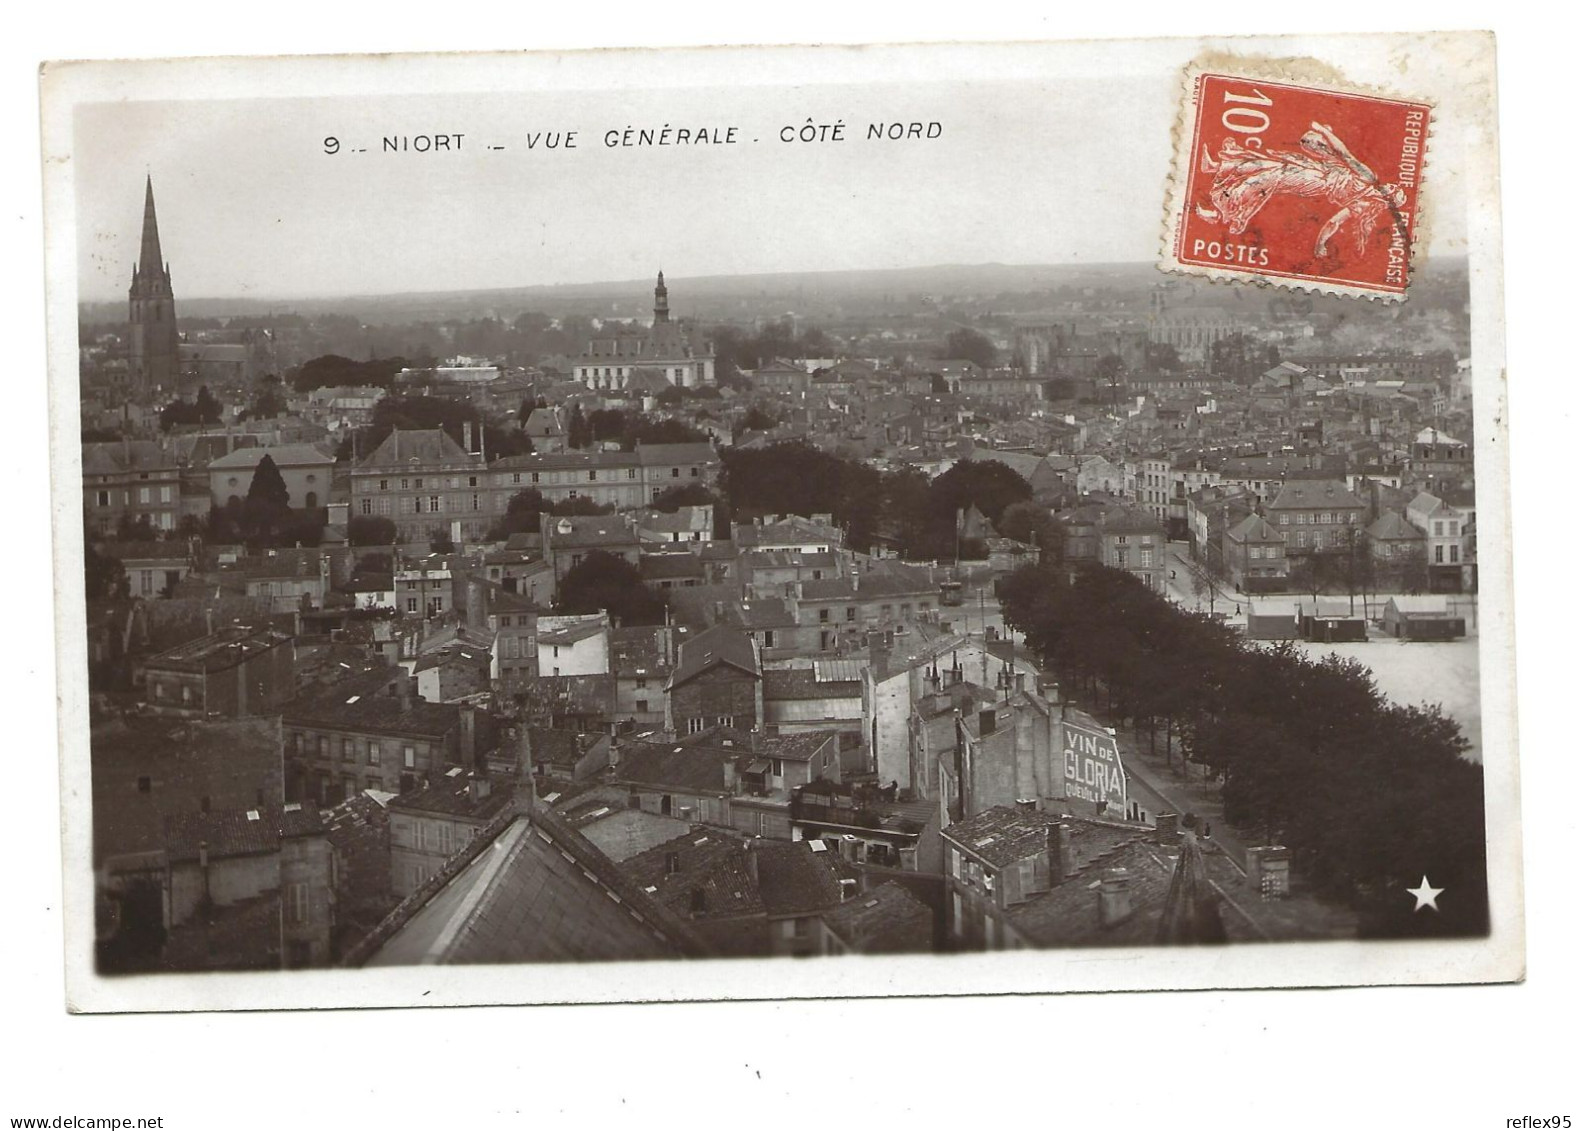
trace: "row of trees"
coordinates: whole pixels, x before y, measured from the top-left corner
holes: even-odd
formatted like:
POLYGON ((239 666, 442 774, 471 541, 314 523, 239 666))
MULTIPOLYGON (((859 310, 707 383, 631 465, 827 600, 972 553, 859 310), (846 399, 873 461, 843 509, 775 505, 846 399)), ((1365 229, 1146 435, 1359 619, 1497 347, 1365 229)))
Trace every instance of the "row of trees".
POLYGON ((613 408, 597 409, 585 414, 580 405, 575 405, 566 421, 567 443, 571 449, 581 449, 608 442, 617 442, 622 451, 632 451, 639 444, 704 442, 709 438, 697 429, 678 420, 654 418, 637 411, 613 408))
MULTIPOLYGON (((845 533, 847 546, 867 552, 881 535, 890 539, 907 558, 926 560, 980 557, 985 551, 981 544, 961 537, 959 518, 972 507, 997 526, 1013 506, 1031 500, 1032 488, 1018 473, 996 461, 964 461, 932 480, 916 469, 882 473, 858 461, 842 459, 799 441, 757 449, 725 451, 721 487, 738 521, 756 515, 829 513, 845 533)), ((1024 513, 1015 528, 1030 530, 1038 516, 1024 513)))
POLYGON ((1004 615, 1068 690, 1155 735, 1162 729, 1166 758, 1178 752, 1221 777, 1226 819, 1291 848, 1299 871, 1326 895, 1349 899, 1362 915, 1362 931, 1370 936, 1477 935, 1488 929, 1482 768, 1462 757, 1468 746, 1458 725, 1435 708, 1399 706, 1382 697, 1365 666, 1354 660, 1311 658, 1294 646, 1251 646, 1213 618, 1183 611, 1124 572, 1098 567, 1075 574, 1028 566, 1007 579, 1001 592, 1004 615), (1426 872, 1444 892, 1438 916, 1415 915, 1404 890, 1426 872))

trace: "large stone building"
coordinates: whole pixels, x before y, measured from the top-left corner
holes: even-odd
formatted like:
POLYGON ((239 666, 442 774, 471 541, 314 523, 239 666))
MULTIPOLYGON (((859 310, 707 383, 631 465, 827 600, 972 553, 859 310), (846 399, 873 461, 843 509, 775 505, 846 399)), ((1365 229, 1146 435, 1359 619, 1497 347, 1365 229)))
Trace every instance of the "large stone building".
POLYGON ((708 343, 696 339, 681 325, 670 320, 667 288, 661 271, 657 279, 653 323, 646 333, 617 332, 590 340, 584 353, 574 361, 574 378, 592 390, 624 391, 639 375, 652 374, 660 376, 670 385, 688 388, 711 386, 715 383, 714 356, 708 343))
POLYGON ((102 534, 112 533, 123 520, 134 523, 145 519, 154 530, 171 531, 177 527, 181 510, 182 470, 175 457, 160 444, 149 440, 123 440, 116 442, 91 443, 82 445, 82 483, 85 521, 89 529, 102 534))
POLYGON ((458 521, 462 537, 480 537, 496 517, 483 456, 466 450, 440 429, 404 430, 397 428, 350 472, 352 517, 375 516, 392 519, 403 541, 427 541, 437 531, 451 534, 458 521))

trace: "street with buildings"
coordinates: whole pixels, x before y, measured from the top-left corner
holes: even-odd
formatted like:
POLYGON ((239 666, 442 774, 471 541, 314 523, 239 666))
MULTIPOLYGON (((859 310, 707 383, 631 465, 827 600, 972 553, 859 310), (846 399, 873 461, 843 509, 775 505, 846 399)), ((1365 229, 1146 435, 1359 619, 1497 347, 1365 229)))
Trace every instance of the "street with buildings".
POLYGON ((1318 826, 1322 790, 1286 797, 1252 759, 1275 749, 1298 777, 1325 724, 1259 700, 1264 670, 1313 696, 1351 694, 1431 751, 1400 760, 1452 779, 1477 751, 1477 529, 1464 270, 1424 274, 1410 321, 1364 306, 1226 303, 1222 289, 1138 271, 1005 291, 727 295, 663 275, 599 302, 549 294, 544 305, 428 317, 313 312, 186 317, 160 232, 184 218, 160 211, 148 177, 126 309, 84 312, 80 358, 97 954, 103 972, 862 953, 1347 938, 1397 929, 1380 902, 1394 873, 1352 881, 1318 826))

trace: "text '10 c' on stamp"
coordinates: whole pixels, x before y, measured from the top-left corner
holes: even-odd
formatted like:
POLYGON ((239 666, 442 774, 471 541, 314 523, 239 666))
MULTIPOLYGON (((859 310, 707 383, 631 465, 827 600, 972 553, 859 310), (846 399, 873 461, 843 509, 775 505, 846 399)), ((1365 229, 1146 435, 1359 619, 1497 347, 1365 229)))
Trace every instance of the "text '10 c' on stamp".
POLYGON ((1327 293, 1399 300, 1410 282, 1412 247, 1420 221, 1420 198, 1431 112, 1428 104, 1357 91, 1209 70, 1188 71, 1171 184, 1163 269, 1225 280, 1248 279, 1327 293))

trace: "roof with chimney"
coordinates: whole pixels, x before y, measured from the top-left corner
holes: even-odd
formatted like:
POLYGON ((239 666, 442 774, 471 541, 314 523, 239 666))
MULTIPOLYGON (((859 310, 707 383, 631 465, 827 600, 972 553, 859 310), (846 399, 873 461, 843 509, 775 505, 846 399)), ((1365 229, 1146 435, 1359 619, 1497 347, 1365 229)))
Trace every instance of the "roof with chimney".
POLYGON ((822 915, 823 923, 852 950, 868 954, 887 953, 925 952, 932 949, 933 917, 931 910, 895 881, 888 881, 854 897, 822 915))
POLYGON ((192 672, 213 672, 229 669, 267 652, 292 643, 292 637, 287 633, 265 626, 230 625, 198 639, 174 647, 149 658, 144 665, 145 669, 170 670, 192 672))
POLYGON ((624 960, 702 956, 707 949, 695 933, 641 888, 556 813, 537 805, 526 811, 514 806, 501 813, 436 875, 399 905, 345 960, 352 966, 624 960))
POLYGON ((550 518, 546 527, 550 542, 557 549, 606 547, 636 545, 638 539, 629 516, 619 515, 602 516, 562 516, 550 518))
POLYGON ((800 917, 819 913, 840 906, 843 894, 841 878, 854 879, 854 875, 845 875, 846 870, 838 854, 825 850, 815 850, 809 841, 789 842, 760 839, 752 842, 757 853, 759 894, 769 918, 800 917))
POLYGON ((589 615, 539 618, 538 646, 570 646, 599 635, 608 627, 607 614, 599 613, 589 615))
POLYGON ((830 523, 818 522, 799 515, 789 515, 770 521, 752 524, 737 524, 733 527, 732 540, 743 550, 764 546, 818 542, 836 546, 842 542, 841 531, 830 523))
POLYGON ((283 839, 328 833, 317 808, 293 802, 280 806, 262 806, 250 809, 230 809, 176 813, 165 817, 165 848, 171 863, 198 862, 206 851, 209 860, 278 852, 283 839))
POLYGON ((286 725, 441 738, 458 726, 461 707, 456 704, 432 703, 412 695, 400 694, 409 681, 401 668, 386 667, 347 678, 326 689, 314 689, 292 700, 282 708, 282 720, 286 725))
POLYGON ((563 729, 531 727, 523 730, 523 739, 534 763, 544 763, 572 768, 598 743, 606 739, 607 735, 563 729))
POLYGON ((631 857, 619 865, 624 873, 677 915, 701 919, 714 919, 763 914, 765 909, 750 868, 744 836, 732 831, 696 828, 631 857))
POLYGON ((758 597, 728 602, 722 610, 722 621, 726 624, 737 624, 746 630, 796 627, 797 621, 793 602, 787 599, 774 597, 766 598, 758 597))
POLYGON ((926 567, 891 561, 869 559, 862 569, 836 577, 801 581, 801 597, 807 601, 840 601, 869 600, 877 598, 931 595, 939 588, 932 571, 926 567))
POLYGON ((140 441, 124 440, 115 442, 86 443, 81 446, 82 460, 82 475, 87 476, 112 476, 125 474, 132 471, 177 471, 177 460, 156 441, 140 441))
POLYGON ((769 669, 764 672, 764 701, 821 700, 831 698, 860 698, 862 685, 860 678, 848 680, 820 680, 813 668, 769 669))
POLYGON ((612 629, 610 647, 610 671, 623 678, 667 678, 671 669, 665 650, 665 627, 633 626, 612 629))
POLYGON ((622 744, 615 780, 633 785, 657 787, 673 791, 724 796, 734 792, 726 779, 725 763, 746 764, 752 754, 749 747, 725 750, 666 743, 640 741, 622 744))
POLYGON ((285 793, 280 725, 275 717, 181 721, 135 717, 94 726, 91 736, 92 846, 95 864, 113 855, 159 851, 164 845, 166 817, 183 812, 200 813, 206 800, 212 809, 280 808, 285 793))
POLYGON ((1285 482, 1275 499, 1269 505, 1269 510, 1318 509, 1323 508, 1364 510, 1366 505, 1344 483, 1333 479, 1291 479, 1285 482))
POLYGON ((1260 514, 1250 514, 1227 532, 1227 537, 1236 542, 1281 543, 1285 542, 1285 536, 1265 520, 1260 514))
POLYGON ((1059 825, 1064 826, 1066 848, 1072 859, 1079 864, 1138 838, 1151 836, 1152 830, 1146 826, 1081 818, 1038 810, 1023 810, 1007 806, 996 806, 963 821, 954 823, 943 830, 942 835, 972 855, 993 867, 1004 867, 1048 850, 1049 829, 1059 825))
POLYGON ((530 472, 607 469, 640 466, 633 453, 599 450, 576 450, 556 453, 536 453, 505 457, 491 463, 491 469, 497 471, 530 472))
POLYGON ((682 642, 679 646, 676 666, 671 681, 671 688, 676 687, 719 665, 731 666, 754 678, 762 678, 762 670, 756 649, 751 638, 739 629, 726 625, 715 625, 682 642))
POLYGON ((422 815, 446 816, 485 822, 501 812, 512 799, 513 782, 476 777, 460 767, 454 767, 443 775, 391 800, 387 807, 391 813, 404 812, 422 815))
POLYGON ((403 430, 396 427, 375 450, 359 462, 358 469, 364 471, 386 469, 394 471, 463 464, 481 465, 481 457, 466 452, 442 429, 403 430))

